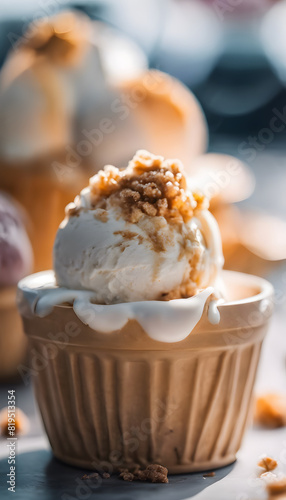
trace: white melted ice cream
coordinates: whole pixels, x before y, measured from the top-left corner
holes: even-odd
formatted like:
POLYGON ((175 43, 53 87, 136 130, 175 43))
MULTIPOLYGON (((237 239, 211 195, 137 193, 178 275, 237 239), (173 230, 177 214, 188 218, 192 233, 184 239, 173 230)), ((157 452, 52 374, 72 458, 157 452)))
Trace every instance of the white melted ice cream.
POLYGON ((18 287, 18 308, 23 317, 34 314, 40 317, 44 317, 51 313, 54 307, 63 304, 70 303, 77 317, 85 324, 95 331, 107 334, 122 329, 130 319, 137 320, 149 337, 159 342, 172 343, 184 340, 193 330, 201 318, 207 301, 215 289, 209 287, 191 298, 166 301, 145 301, 106 305, 94 304, 95 293, 90 291, 68 289, 56 286, 54 273, 50 270, 29 276, 20 281, 18 287))

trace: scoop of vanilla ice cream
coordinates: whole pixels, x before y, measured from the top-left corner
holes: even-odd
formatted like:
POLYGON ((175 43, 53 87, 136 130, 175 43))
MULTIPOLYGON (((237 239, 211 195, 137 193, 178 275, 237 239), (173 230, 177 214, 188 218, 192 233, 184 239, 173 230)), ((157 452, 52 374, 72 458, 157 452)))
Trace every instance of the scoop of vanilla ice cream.
MULTIPOLYGON (((88 153, 75 153, 83 156, 94 155, 95 162, 107 157, 106 144, 110 154, 110 140, 99 141, 97 134, 102 133, 103 128, 102 121, 111 118, 114 123, 115 112, 111 110, 116 97, 120 99, 121 89, 116 88, 125 81, 139 76, 147 68, 147 60, 142 50, 133 42, 116 30, 103 23, 91 21, 89 17, 77 10, 59 12, 54 15, 41 19, 40 23, 32 22, 17 45, 17 50, 11 50, 0 72, 0 155, 4 160, 13 161, 29 160, 39 156, 68 151, 67 144, 73 145, 75 150, 82 140, 86 142, 87 134, 89 147, 96 146, 88 153)), ((130 152, 138 133, 129 145, 128 135, 122 133, 122 127, 117 127, 111 137, 121 143, 122 157, 130 152), (123 134, 124 140, 119 141, 123 134)), ((125 118, 124 123, 124 132, 131 130, 130 119, 125 118)), ((119 105, 117 113, 122 109, 119 105)))
POLYGON ((223 262, 219 230, 215 220, 206 207, 206 200, 196 193, 187 192, 186 183, 182 167, 178 161, 164 159, 143 151, 138 151, 126 170, 121 171, 111 166, 106 167, 90 180, 90 186, 83 191, 73 204, 68 205, 65 218, 58 231, 54 247, 54 268, 58 285, 69 288, 94 290, 96 302, 105 304, 149 300, 157 300, 184 297, 196 293, 198 289, 204 288, 215 283, 223 262))

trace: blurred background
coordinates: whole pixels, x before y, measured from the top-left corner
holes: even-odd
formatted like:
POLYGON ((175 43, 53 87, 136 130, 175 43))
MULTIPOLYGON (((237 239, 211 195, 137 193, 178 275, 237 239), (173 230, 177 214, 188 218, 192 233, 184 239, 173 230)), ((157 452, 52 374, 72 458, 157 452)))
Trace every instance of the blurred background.
POLYGON ((86 183, 89 176, 108 162, 123 167, 138 147, 145 147, 165 155, 181 157, 192 175, 200 168, 220 170, 226 168, 226 157, 212 161, 189 165, 206 151, 234 156, 245 163, 244 171, 229 194, 227 185, 220 194, 220 203, 241 202, 239 207, 247 212, 228 206, 214 208, 223 233, 227 267, 264 274, 273 269, 272 263, 281 262, 286 256, 285 226, 277 220, 261 218, 260 212, 283 219, 286 209, 284 151, 286 132, 286 39, 284 27, 286 3, 282 1, 258 0, 147 0, 143 3, 132 0, 71 1, 65 0, 15 0, 0 5, 0 63, 2 67, 0 79, 0 159, 1 163, 0 188, 9 193, 23 205, 28 213, 36 270, 50 267, 51 243, 39 232, 37 216, 31 213, 31 193, 35 191, 30 172, 52 170, 61 181, 62 196, 56 200, 54 187, 47 176, 36 181, 45 185, 42 201, 49 200, 50 214, 45 230, 54 233, 59 220, 58 213, 86 183), (163 78, 155 85, 142 83, 149 96, 136 96, 131 103, 116 104, 116 99, 122 100, 122 92, 136 93, 148 68, 163 71, 163 78), (187 104, 188 96, 179 87, 173 93, 164 73, 177 78, 197 97, 206 118, 208 131, 195 104, 187 104), (115 132, 98 131, 101 120, 110 119, 115 132), (66 16, 54 16, 71 8, 77 21, 66 16), (126 119, 122 105, 129 108, 126 119), (92 129, 95 135, 92 140, 88 134, 92 129), (255 175, 256 185, 255 190, 251 173, 255 175), (239 234, 234 234, 235 220, 239 234), (257 234, 253 235, 253 227, 257 227, 257 234), (254 253, 257 259, 248 261, 254 253))
MULTIPOLYGON (((90 176, 109 162, 123 168, 138 148, 149 148, 152 152, 182 159, 188 172, 195 179, 195 183, 211 197, 211 209, 219 223, 222 234, 226 268, 257 274, 268 278, 275 284, 277 309, 271 334, 267 340, 257 388, 285 390, 285 339, 282 334, 286 311, 285 289, 286 281, 286 34, 286 1, 254 0, 146 0, 142 2, 131 0, 72 1, 64 0, 14 0, 0 3, 0 305, 1 322, 0 352, 12 352, 0 364, 0 378, 12 377, 26 350, 24 337, 20 336, 21 325, 15 306, 15 285, 23 275, 51 267, 51 254, 55 232, 64 215, 64 208, 87 183, 90 176)), ((32 403, 23 390, 19 403, 29 414, 32 403)))
MULTIPOLYGON (((284 102, 285 63, 284 48, 286 42, 283 27, 285 12, 284 2, 271 0, 147 0, 143 3, 130 0, 84 0, 75 2, 67 0, 15 0, 0 4, 1 24, 1 46, 0 61, 2 65, 12 47, 16 49, 22 37, 29 38, 28 29, 31 21, 40 26, 40 21, 60 11, 70 8, 85 13, 92 19, 101 21, 121 32, 140 47, 147 59, 149 67, 160 69, 178 78, 190 88, 199 99, 207 116, 211 139, 215 139, 218 134, 241 135, 258 132, 261 126, 261 120, 267 120, 268 114, 274 106, 283 106, 284 102)), ((281 144, 284 138, 282 133, 276 141, 281 144)))

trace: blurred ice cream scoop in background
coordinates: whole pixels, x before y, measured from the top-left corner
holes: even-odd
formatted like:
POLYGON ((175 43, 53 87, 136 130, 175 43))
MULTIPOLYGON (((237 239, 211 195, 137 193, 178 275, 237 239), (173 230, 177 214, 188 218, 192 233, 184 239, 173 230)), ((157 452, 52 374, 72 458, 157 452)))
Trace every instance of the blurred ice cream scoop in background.
POLYGON ((140 73, 147 65, 146 58, 136 45, 115 31, 100 23, 92 23, 88 17, 82 14, 70 11, 62 13, 50 18, 33 22, 17 51, 11 51, 1 73, 0 102, 0 109, 3 119, 0 131, 0 156, 12 160, 31 159, 64 150, 67 145, 75 142, 76 121, 85 112, 93 113, 94 123, 99 122, 105 114, 111 98, 111 85, 125 78, 131 78, 140 73))
POLYGON ((31 272, 33 263, 33 255, 32 248, 25 229, 23 212, 19 206, 13 202, 13 200, 0 191, 0 323, 1 327, 0 344, 0 379, 16 376, 18 364, 22 361, 26 353, 26 339, 23 334, 21 320, 16 307, 16 286, 19 280, 27 275, 31 272))
MULTIPOLYGON (((97 127, 101 120, 109 113, 111 100, 115 91, 112 86, 122 77, 134 77, 146 67, 146 59, 140 49, 122 35, 99 23, 94 25, 87 16, 73 12, 67 12, 32 23, 16 51, 11 51, 1 72, 0 93, 0 187, 9 193, 25 206, 31 218, 32 228, 31 238, 35 254, 35 270, 50 267, 53 240, 65 206, 86 183, 91 173, 99 169, 101 165, 92 155, 92 172, 86 173, 88 163, 85 157, 81 157, 79 162, 75 164, 76 147, 79 140, 78 131, 85 127, 89 115, 93 117, 92 129, 97 127), (118 70, 122 67, 124 74, 118 70)), ((131 144, 126 140, 122 142, 130 153, 131 144)), ((105 140, 106 148, 110 150, 110 143, 105 140)))
POLYGON ((207 124, 201 107, 194 95, 178 80, 158 70, 149 70, 141 74, 139 78, 122 82, 120 89, 124 97, 133 97, 133 103, 129 110, 140 141, 140 148, 154 151, 164 156, 173 158, 178 157, 185 165, 186 171, 190 170, 192 161, 199 155, 203 154, 206 150, 208 141, 208 133, 207 124))
POLYGON ((13 204, 11 199, 2 192, 0 192, 0 287, 7 286, 16 285, 21 278, 29 274, 32 268, 33 261, 33 257, 31 245, 27 235, 19 209, 13 204))

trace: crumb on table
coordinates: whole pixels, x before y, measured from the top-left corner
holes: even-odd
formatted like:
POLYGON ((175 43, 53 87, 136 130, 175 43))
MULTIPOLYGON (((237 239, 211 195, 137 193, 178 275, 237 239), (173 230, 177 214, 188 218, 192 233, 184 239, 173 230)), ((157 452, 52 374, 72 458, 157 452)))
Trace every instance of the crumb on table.
POLYGON ((267 483, 266 488, 268 493, 272 495, 279 495, 285 493, 286 493, 286 476, 278 478, 280 477, 278 477, 268 482, 267 483))
POLYGON ((106 479, 110 478, 110 474, 107 472, 101 472, 103 471, 99 472, 101 473, 95 472, 88 474, 84 474, 82 477, 83 480, 94 479, 98 479, 100 477, 104 478, 102 479, 106 479))
POLYGON ((30 427, 29 420, 25 413, 21 409, 17 407, 15 408, 15 417, 13 416, 14 412, 10 412, 9 417, 13 419, 9 424, 8 419, 8 407, 4 407, 0 412, 0 436, 11 437, 15 436, 23 435, 27 433, 30 427), (12 431, 9 430, 9 429, 9 425, 16 428, 12 431), (15 434, 10 433, 13 432, 15 434))
POLYGON ((257 465, 262 468, 267 472, 274 470, 277 466, 278 464, 276 460, 272 458, 267 456, 262 456, 264 457, 261 457, 257 465))
POLYGON ((277 428, 282 427, 286 425, 286 396, 282 394, 270 393, 257 397, 255 407, 254 420, 256 424, 268 428, 277 428))
POLYGON ((94 473, 88 474, 84 474, 82 477, 83 480, 94 479, 99 477, 99 473, 95 472, 94 473))
POLYGON ((119 476, 121 478, 125 481, 127 481, 132 482, 135 478, 134 474, 133 473, 128 471, 123 471, 125 472, 121 472, 119 476))
POLYGON ((143 481, 155 483, 168 483, 168 469, 158 464, 150 464, 143 470, 137 469, 132 472, 128 471, 127 469, 122 471, 119 476, 121 478, 125 481, 143 481))

